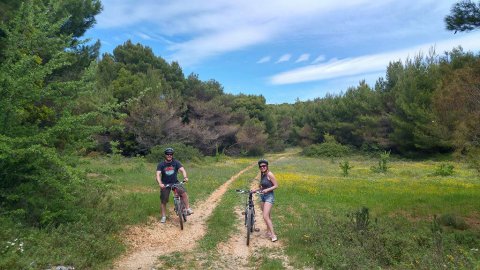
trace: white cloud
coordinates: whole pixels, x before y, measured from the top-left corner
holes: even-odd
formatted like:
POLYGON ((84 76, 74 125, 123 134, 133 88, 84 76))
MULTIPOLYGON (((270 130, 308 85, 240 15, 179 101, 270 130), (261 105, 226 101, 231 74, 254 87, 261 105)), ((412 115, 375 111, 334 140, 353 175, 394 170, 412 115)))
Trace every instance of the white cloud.
POLYGON ((297 63, 307 61, 309 60, 310 56, 310 54, 303 54, 301 55, 300 55, 298 59, 294 62, 297 63))
POLYGON ((178 61, 183 65, 193 64, 211 57, 221 54, 243 49, 251 46, 273 41, 277 38, 288 36, 288 33, 295 33, 304 26, 319 25, 313 21, 325 15, 334 14, 334 11, 349 9, 355 7, 372 5, 369 0, 331 1, 304 0, 288 1, 267 0, 263 1, 249 0, 241 1, 219 0, 203 1, 191 0, 179 1, 157 0, 141 0, 133 2, 129 0, 103 0, 104 11, 97 16, 97 27, 101 29, 123 28, 126 32, 140 24, 153 30, 147 36, 167 36, 171 41, 176 40, 177 44, 167 47, 173 53, 166 58, 178 61))
POLYGON ((291 57, 291 54, 285 54, 281 56, 275 63, 280 63, 289 61, 291 57))
POLYGON ((236 50, 264 41, 268 37, 268 33, 265 32, 258 28, 254 29, 247 27, 243 28, 238 28, 233 31, 213 33, 195 38, 185 42, 174 44, 168 47, 168 49, 175 52, 168 58, 177 61, 183 65, 190 65, 195 64, 209 57, 236 50))
POLYGON ((129 26, 141 22, 151 22, 165 28, 170 28, 173 32, 186 31, 195 32, 201 29, 211 29, 228 28, 240 22, 252 23, 260 21, 277 20, 278 22, 313 15, 364 5, 369 5, 370 0, 330 1, 304 0, 288 1, 267 0, 263 1, 249 0, 241 1, 219 0, 202 1, 194 0, 175 1, 161 0, 139 0, 135 1, 127 0, 103 0, 104 11, 97 16, 98 26, 102 28, 109 28, 129 26))
POLYGON ((313 64, 314 64, 325 61, 326 57, 323 55, 321 55, 317 57, 312 63, 313 64))
POLYGON ((256 62, 256 63, 260 64, 268 62, 272 59, 271 58, 270 56, 266 56, 262 58, 256 62))
POLYGON ((460 44, 466 50, 480 50, 480 33, 467 35, 453 40, 447 40, 441 41, 435 44, 425 44, 406 49, 371 55, 367 55, 353 58, 349 58, 338 60, 328 61, 330 62, 295 69, 277 74, 270 77, 270 82, 276 85, 289 84, 323 80, 348 76, 352 76, 367 73, 373 73, 385 70, 389 62, 411 58, 420 53, 427 54, 433 46, 438 54, 445 51, 449 51, 460 44))
POLYGON ((152 37, 146 34, 141 32, 137 32, 136 35, 145 40, 152 40, 152 37))

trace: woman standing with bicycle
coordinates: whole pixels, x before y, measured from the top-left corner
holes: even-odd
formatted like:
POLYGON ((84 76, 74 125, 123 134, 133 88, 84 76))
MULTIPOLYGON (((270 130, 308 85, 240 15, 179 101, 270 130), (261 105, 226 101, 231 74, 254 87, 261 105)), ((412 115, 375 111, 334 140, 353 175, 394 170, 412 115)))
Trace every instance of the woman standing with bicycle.
POLYGON ((274 203, 274 190, 279 186, 274 175, 269 169, 268 165, 268 161, 264 159, 259 159, 258 164, 261 173, 260 184, 260 188, 256 190, 253 190, 253 192, 259 191, 261 192, 260 199, 261 199, 260 206, 262 210, 264 220, 266 224, 267 228, 266 236, 271 238, 272 242, 277 241, 277 237, 274 232, 273 225, 271 218, 271 210, 274 203))

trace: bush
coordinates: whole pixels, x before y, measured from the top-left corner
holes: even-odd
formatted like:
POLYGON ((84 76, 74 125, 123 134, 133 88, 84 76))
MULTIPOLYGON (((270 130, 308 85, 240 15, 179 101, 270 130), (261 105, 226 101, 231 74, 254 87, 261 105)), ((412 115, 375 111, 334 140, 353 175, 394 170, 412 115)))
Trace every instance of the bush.
POLYGON ((342 172, 344 177, 347 177, 349 173, 349 170, 353 168, 353 166, 350 166, 349 162, 347 161, 343 161, 343 163, 340 163, 339 166, 342 170, 342 172))
POLYGON ((24 224, 36 227, 55 226, 77 219, 79 214, 75 209, 77 202, 76 192, 79 187, 80 179, 76 172, 58 155, 54 149, 39 145, 29 145, 26 139, 12 139, 5 137, 0 137, 0 170, 2 174, 2 179, 0 187, 0 215, 7 215, 24 224))
POLYGON ((468 226, 464 219, 461 218, 457 216, 450 214, 442 214, 438 220, 439 224, 446 226, 447 226, 460 230, 464 230, 468 228, 468 226))
POLYGON ((379 173, 386 173, 388 169, 388 164, 390 156, 390 151, 384 151, 384 153, 380 154, 380 159, 378 163, 378 166, 372 166, 371 168, 372 172, 379 173))
POLYGON ((192 161, 201 159, 203 157, 199 150, 191 146, 186 145, 182 143, 174 143, 170 144, 164 144, 155 146, 150 149, 150 153, 146 157, 149 162, 158 162, 164 159, 164 150, 169 147, 173 148, 175 152, 174 157, 181 162, 192 161))
POLYGON ((434 175, 439 176, 449 176, 453 174, 454 172, 454 166, 450 164, 442 163, 437 168, 434 174, 434 175))
POLYGON ((307 156, 314 157, 341 157, 346 155, 350 153, 350 148, 337 142, 333 136, 325 133, 325 142, 318 144, 314 144, 309 146, 304 149, 302 153, 307 156))

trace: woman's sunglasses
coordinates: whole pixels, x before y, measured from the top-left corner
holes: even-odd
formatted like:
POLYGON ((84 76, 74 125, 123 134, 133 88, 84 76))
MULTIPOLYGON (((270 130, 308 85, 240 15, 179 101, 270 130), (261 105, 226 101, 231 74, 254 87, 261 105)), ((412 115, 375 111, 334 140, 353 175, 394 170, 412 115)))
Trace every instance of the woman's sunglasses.
POLYGON ((267 165, 259 165, 259 168, 263 168, 267 167, 267 165))

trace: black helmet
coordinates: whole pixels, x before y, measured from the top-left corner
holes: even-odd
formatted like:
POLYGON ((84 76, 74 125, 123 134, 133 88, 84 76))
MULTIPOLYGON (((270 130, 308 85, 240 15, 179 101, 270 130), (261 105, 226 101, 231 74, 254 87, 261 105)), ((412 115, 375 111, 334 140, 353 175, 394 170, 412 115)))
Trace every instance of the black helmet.
POLYGON ((166 148, 164 152, 164 154, 173 154, 174 152, 173 148, 169 148, 171 147, 167 148, 166 148))
POLYGON ((269 165, 267 164, 269 164, 267 160, 262 158, 262 160, 261 158, 258 162, 258 165, 263 164, 269 165))

